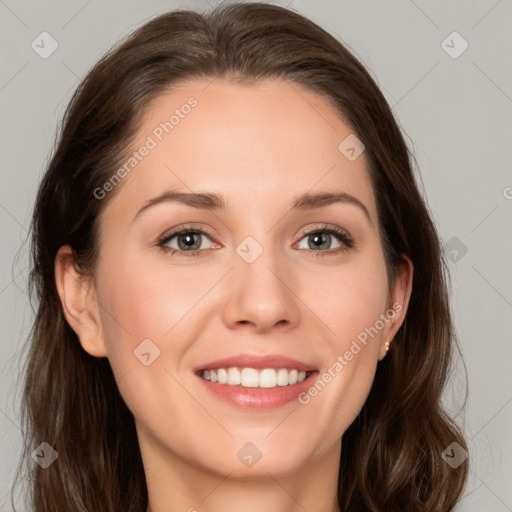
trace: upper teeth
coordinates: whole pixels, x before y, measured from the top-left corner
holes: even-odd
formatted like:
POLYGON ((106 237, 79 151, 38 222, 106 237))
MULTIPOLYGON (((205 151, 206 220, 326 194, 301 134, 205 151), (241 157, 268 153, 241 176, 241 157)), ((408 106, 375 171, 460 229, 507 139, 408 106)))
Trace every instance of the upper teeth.
POLYGON ((292 385, 303 381, 306 377, 306 372, 293 369, 282 368, 277 370, 270 368, 259 370, 252 368, 243 368, 232 367, 228 368, 221 368, 202 371, 202 377, 207 380, 221 384, 236 385, 240 385, 244 387, 250 387, 273 388, 277 386, 283 386, 292 385))

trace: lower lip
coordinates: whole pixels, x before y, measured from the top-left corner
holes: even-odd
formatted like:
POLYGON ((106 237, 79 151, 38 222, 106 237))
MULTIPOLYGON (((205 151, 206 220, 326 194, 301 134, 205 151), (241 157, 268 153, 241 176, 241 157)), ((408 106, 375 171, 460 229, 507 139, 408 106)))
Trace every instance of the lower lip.
POLYGON ((299 394, 306 391, 310 387, 314 377, 318 373, 314 371, 304 381, 292 385, 282 386, 277 386, 273 388, 259 388, 244 387, 240 385, 233 386, 233 385, 214 383, 199 376, 198 377, 212 394, 224 401, 239 408, 246 409, 261 409, 265 410, 280 407, 294 401, 298 401, 299 394))

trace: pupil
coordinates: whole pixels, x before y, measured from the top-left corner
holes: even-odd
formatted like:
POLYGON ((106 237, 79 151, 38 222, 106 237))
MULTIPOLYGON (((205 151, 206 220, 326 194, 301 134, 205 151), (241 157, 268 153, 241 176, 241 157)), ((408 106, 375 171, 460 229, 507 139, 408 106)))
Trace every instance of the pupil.
POLYGON ((319 233, 312 235, 314 242, 313 242, 317 248, 326 245, 329 239, 330 235, 326 234, 327 233, 321 234, 323 233, 319 233), (319 240, 320 244, 316 245, 319 240))
POLYGON ((187 248, 193 248, 195 249, 194 245, 197 246, 197 241, 194 241, 194 237, 196 237, 199 235, 196 233, 186 233, 188 234, 183 234, 179 237, 178 241, 179 243, 180 249, 187 248), (185 243, 183 245, 181 244, 182 240, 185 240, 185 243))

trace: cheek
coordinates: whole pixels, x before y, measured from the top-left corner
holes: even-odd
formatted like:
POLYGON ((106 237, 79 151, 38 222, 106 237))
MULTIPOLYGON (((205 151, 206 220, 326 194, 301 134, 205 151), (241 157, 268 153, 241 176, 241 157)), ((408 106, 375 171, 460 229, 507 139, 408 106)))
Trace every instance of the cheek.
POLYGON ((159 397, 165 389, 166 408, 174 411, 180 410, 183 392, 173 377, 179 369, 184 354, 199 335, 202 328, 195 315, 203 311, 198 303, 218 279, 212 273, 188 272, 148 264, 134 258, 127 257, 120 261, 103 261, 98 271, 98 280, 101 284, 100 293, 103 329, 109 361, 123 398, 132 413, 143 423, 150 424, 155 421, 154 410, 161 410, 165 416, 159 397))
MULTIPOLYGON (((304 301, 316 313, 320 326, 327 335, 328 343, 324 343, 324 349, 332 353, 341 354, 349 349, 352 340, 359 339, 364 341, 365 335, 370 339, 377 340, 383 327, 379 319, 385 311, 387 299, 388 285, 384 262, 375 258, 359 258, 351 264, 343 265, 329 268, 323 275, 316 275, 312 276, 305 273, 303 292, 304 301), (379 333, 375 334, 374 328, 376 324, 379 333), (374 336, 368 335, 369 329, 374 336), (326 283, 322 286, 318 286, 319 283, 326 283)), ((373 343, 378 351, 378 340, 373 343)))
POLYGON ((389 323, 381 321, 381 316, 385 313, 387 294, 387 279, 383 260, 375 258, 361 258, 355 264, 331 270, 327 281, 329 285, 309 296, 313 308, 321 320, 329 328, 322 331, 330 333, 323 338, 321 351, 324 364, 319 376, 301 398, 301 403, 310 410, 320 424, 331 424, 332 429, 326 439, 327 443, 338 437, 348 428, 362 408, 370 391, 374 379, 383 332, 389 323))
POLYGON ((180 329, 176 328, 213 284, 214 278, 202 272, 164 268, 155 268, 138 259, 130 261, 128 258, 114 265, 105 265, 102 282, 103 298, 106 310, 104 315, 109 335, 108 337, 114 351, 120 348, 129 348, 119 340, 130 340, 126 342, 132 349, 144 339, 150 338, 163 348, 174 338, 173 332, 180 329))

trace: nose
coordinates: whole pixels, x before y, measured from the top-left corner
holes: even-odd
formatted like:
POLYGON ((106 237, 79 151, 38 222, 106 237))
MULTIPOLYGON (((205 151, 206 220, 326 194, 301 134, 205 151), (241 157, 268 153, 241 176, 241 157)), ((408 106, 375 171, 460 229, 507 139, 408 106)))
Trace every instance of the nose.
POLYGON ((284 331, 295 328, 299 322, 300 312, 299 306, 300 300, 294 291, 298 288, 297 277, 293 272, 291 266, 287 266, 283 258, 277 258, 274 252, 266 248, 261 255, 252 263, 248 263, 235 254, 234 268, 229 274, 225 282, 226 296, 222 313, 224 323, 231 329, 248 329, 258 333, 266 333, 273 329, 284 331))

